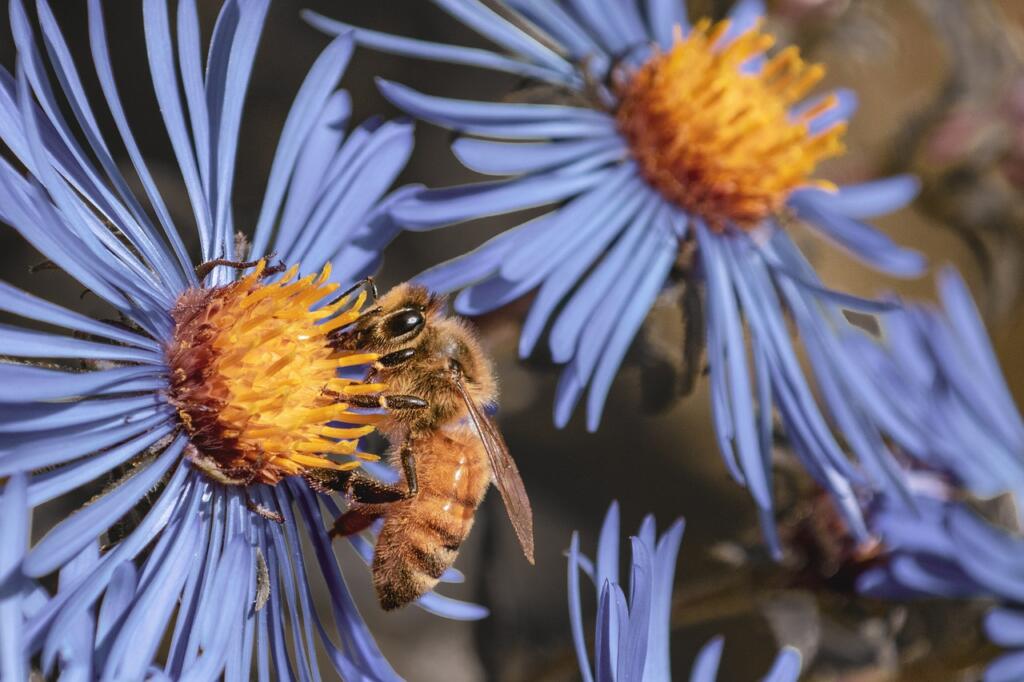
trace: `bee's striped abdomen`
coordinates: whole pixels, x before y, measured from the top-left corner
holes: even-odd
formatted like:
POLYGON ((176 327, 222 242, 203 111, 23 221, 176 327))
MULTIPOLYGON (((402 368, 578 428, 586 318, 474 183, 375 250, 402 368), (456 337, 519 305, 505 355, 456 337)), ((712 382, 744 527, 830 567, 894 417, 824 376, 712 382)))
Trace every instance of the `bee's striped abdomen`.
POLYGON ((417 463, 420 474, 419 491, 416 497, 402 503, 388 514, 378 540, 373 566, 374 582, 382 606, 387 610, 401 607, 432 589, 440 577, 454 562, 462 543, 472 528, 474 515, 490 483, 490 471, 475 439, 463 443, 439 434, 429 445, 435 446, 422 452, 417 463))

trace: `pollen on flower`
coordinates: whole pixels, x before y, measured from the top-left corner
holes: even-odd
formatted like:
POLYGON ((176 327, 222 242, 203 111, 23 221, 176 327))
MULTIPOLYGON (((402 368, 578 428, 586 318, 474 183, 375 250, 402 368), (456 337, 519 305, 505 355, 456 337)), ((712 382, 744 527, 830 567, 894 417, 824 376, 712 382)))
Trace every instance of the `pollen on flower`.
POLYGON ((650 59, 620 82, 617 121, 645 178, 669 200, 706 221, 713 229, 722 230, 727 223, 750 229, 766 216, 779 211, 792 190, 807 185, 834 188, 830 183, 808 178, 820 161, 843 153, 844 123, 812 135, 808 122, 837 103, 832 95, 797 115, 792 109, 824 75, 824 67, 804 63, 795 47, 786 48, 768 60, 758 73, 744 72, 743 65, 772 47, 774 39, 754 28, 723 46, 729 22, 702 21, 684 38, 677 27, 675 43, 669 51, 656 51, 650 59))
POLYGON ((175 334, 167 356, 172 373, 170 399, 192 439, 191 458, 202 470, 224 484, 273 483, 315 467, 342 470, 358 467, 360 458, 376 458, 357 451, 358 439, 372 431, 378 416, 351 412, 343 396, 380 390, 384 387, 337 376, 340 368, 374 362, 376 355, 334 351, 328 346, 328 334, 357 320, 366 297, 364 292, 356 299, 327 300, 339 286, 328 282, 329 264, 319 273, 296 280, 297 266, 291 268, 277 282, 264 282, 265 261, 261 261, 251 274, 223 287, 187 290, 174 308, 175 334))

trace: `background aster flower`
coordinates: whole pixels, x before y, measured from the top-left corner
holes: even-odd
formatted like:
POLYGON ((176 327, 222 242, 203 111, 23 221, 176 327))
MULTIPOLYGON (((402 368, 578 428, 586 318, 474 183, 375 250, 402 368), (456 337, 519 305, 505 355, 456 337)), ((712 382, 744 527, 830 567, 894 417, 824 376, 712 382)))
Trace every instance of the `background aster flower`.
POLYGON ((999 657, 988 666, 984 675, 987 682, 1005 682, 1021 679, 1024 669, 1024 538, 995 525, 964 504, 935 494, 936 485, 916 494, 912 505, 890 500, 881 501, 874 513, 872 524, 884 541, 885 549, 881 563, 862 574, 858 581, 858 590, 866 595, 888 599, 905 599, 919 597, 950 599, 983 598, 995 600, 998 604, 985 618, 984 629, 990 641, 999 646, 1016 650, 999 657))
MULTIPOLYGON (((70 333, 0 325, 0 476, 4 477, 0 609, 4 678, 24 679, 30 656, 46 673, 119 679, 182 677, 239 679, 289 677, 316 679, 319 651, 345 679, 396 679, 368 632, 345 586, 324 527, 337 509, 293 475, 314 467, 345 469, 356 464, 358 437, 372 429, 372 419, 323 398, 322 385, 334 386, 342 396, 375 389, 335 373, 366 358, 340 358, 305 343, 352 318, 359 305, 331 299, 331 293, 375 268, 381 247, 397 230, 385 214, 402 193, 383 196, 410 154, 412 143, 410 123, 370 121, 345 135, 351 105, 345 92, 335 90, 353 50, 349 37, 336 39, 322 52, 299 90, 278 143, 258 220, 249 241, 236 238, 231 198, 244 99, 268 5, 266 0, 229 0, 220 11, 204 64, 196 3, 181 0, 172 19, 166 0, 144 0, 144 25, 152 84, 192 207, 202 262, 233 257, 261 259, 254 272, 237 281, 234 267, 196 270, 128 122, 114 76, 100 0, 88 2, 89 47, 103 99, 136 176, 129 182, 100 129, 98 111, 86 97, 79 69, 46 1, 37 2, 40 44, 21 0, 11 0, 10 19, 18 56, 15 74, 0 69, 0 136, 15 161, 0 158, 0 218, 61 269, 113 308, 121 321, 97 321, 0 282, 0 311, 70 333), (55 499, 95 494, 91 500, 28 547, 28 521, 34 509, 55 499), (267 277, 271 252, 294 267, 279 279, 267 277), (330 600, 319 609, 312 592, 323 586, 330 600), (313 274, 295 281, 299 261, 313 274), (324 382, 302 387, 313 371, 324 382), (36 586, 55 577, 55 592, 36 586), (116 483, 97 486, 109 473, 116 483)), ((481 609, 431 597, 423 606, 461 617, 480 617, 481 609)))
POLYGON ((850 327, 841 309, 885 310, 892 306, 831 291, 821 283, 783 227, 795 217, 879 271, 898 276, 917 276, 925 265, 919 254, 899 247, 863 220, 900 209, 916 195, 917 181, 902 176, 839 188, 811 176, 816 163, 842 151, 841 135, 856 103, 853 93, 842 90, 808 100, 807 92, 822 76, 822 67, 803 64, 794 47, 766 57, 773 40, 756 29, 764 3, 746 0, 736 3, 727 22, 689 24, 684 1, 602 2, 511 0, 505 4, 523 16, 474 0, 434 0, 440 7, 503 49, 503 53, 432 43, 357 28, 311 13, 305 18, 330 35, 352 30, 358 43, 377 50, 492 69, 551 85, 541 104, 476 102, 436 97, 384 80, 379 87, 398 106, 420 118, 465 134, 453 143, 454 153, 471 169, 507 179, 420 192, 392 210, 392 216, 409 230, 426 230, 490 215, 556 204, 536 219, 504 232, 472 252, 422 273, 417 280, 438 291, 462 290, 454 300, 457 312, 481 314, 536 291, 520 337, 519 355, 530 356, 545 335, 552 360, 565 365, 555 399, 555 422, 564 426, 586 391, 587 427, 595 431, 617 371, 651 306, 670 283, 704 287, 707 352, 716 435, 729 472, 753 495, 770 536, 772 426, 776 411, 797 456, 819 483, 834 495, 854 532, 867 537, 854 489, 901 486, 883 440, 884 424, 855 400, 861 389, 854 369, 836 364, 837 330, 850 327), (795 320, 818 385, 804 374, 787 328, 787 315, 795 320), (862 466, 852 466, 839 441, 849 445, 862 466))
MULTIPOLYGON (((568 555, 568 584, 570 617, 577 657, 584 682, 671 680, 670 647, 673 577, 684 528, 684 520, 678 519, 658 538, 653 516, 646 516, 636 536, 631 536, 631 554, 628 595, 619 580, 619 505, 614 501, 609 508, 601 530, 595 562, 580 553, 578 532, 573 533, 568 555), (594 633, 594 663, 592 668, 585 640, 580 589, 580 570, 588 576, 597 588, 597 611, 594 633)), ((716 679, 725 640, 719 635, 703 647, 693 665, 690 678, 691 682, 712 682, 716 679)), ((778 655, 770 671, 762 679, 766 682, 784 682, 798 680, 802 659, 796 649, 787 646, 778 655)))
MULTIPOLYGON (((1019 506, 1024 470, 1024 421, 1015 405, 970 292, 957 271, 947 268, 939 276, 941 308, 920 305, 908 306, 882 318, 882 344, 861 334, 849 334, 844 345, 851 358, 857 358, 878 399, 873 408, 890 416, 890 436, 907 474, 909 496, 879 495, 869 505, 870 528, 882 543, 881 562, 860 576, 857 587, 863 594, 891 599, 926 597, 950 599, 985 597, 1003 604, 988 615, 984 627, 992 643, 1009 648, 1024 648, 1021 626, 1024 620, 1024 539, 1019 535, 1023 519, 1019 506), (967 497, 989 512, 985 518, 961 500, 967 497)), ((998 659, 986 670, 986 681, 1016 680, 1024 674, 1024 652, 1013 652, 998 659)))
POLYGON ((890 425, 888 435, 903 455, 913 458, 918 466, 949 477, 959 486, 985 499, 1009 492, 1020 496, 1024 491, 1024 421, 1015 404, 984 325, 965 282, 955 270, 946 267, 938 279, 941 309, 926 305, 912 305, 886 315, 881 320, 883 343, 851 330, 845 336, 843 346, 848 361, 861 363, 861 374, 866 380, 865 403, 890 425))

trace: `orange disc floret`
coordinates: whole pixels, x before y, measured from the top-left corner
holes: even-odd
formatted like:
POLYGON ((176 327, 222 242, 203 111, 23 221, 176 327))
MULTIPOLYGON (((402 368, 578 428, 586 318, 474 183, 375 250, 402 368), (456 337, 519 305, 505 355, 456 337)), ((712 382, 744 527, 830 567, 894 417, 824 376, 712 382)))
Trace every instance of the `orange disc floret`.
POLYGON ((358 319, 365 293, 352 302, 348 297, 323 303, 339 286, 328 282, 329 264, 320 273, 296 280, 297 266, 288 270, 277 282, 264 283, 265 261, 261 261, 252 273, 224 287, 187 290, 174 307, 175 334, 167 353, 171 374, 170 398, 191 438, 190 458, 205 472, 224 484, 273 483, 313 468, 345 470, 357 467, 360 459, 374 457, 357 451, 358 439, 374 430, 375 416, 350 412, 343 400, 344 395, 382 389, 378 386, 336 376, 340 368, 373 362, 377 356, 336 352, 329 345, 328 333, 358 319))
POLYGON ((813 135, 809 131, 809 121, 837 103, 832 95, 794 118, 790 111, 824 76, 824 67, 804 63, 795 47, 786 48, 768 60, 759 73, 744 73, 742 66, 771 47, 775 39, 755 28, 723 45, 729 22, 702 21, 684 39, 678 27, 673 47, 667 51, 656 50, 650 59, 621 82, 617 121, 645 178, 667 198, 719 231, 729 222, 745 229, 755 226, 761 219, 780 210, 791 191, 806 184, 835 189, 830 183, 808 178, 821 160, 843 154, 844 123, 813 135))

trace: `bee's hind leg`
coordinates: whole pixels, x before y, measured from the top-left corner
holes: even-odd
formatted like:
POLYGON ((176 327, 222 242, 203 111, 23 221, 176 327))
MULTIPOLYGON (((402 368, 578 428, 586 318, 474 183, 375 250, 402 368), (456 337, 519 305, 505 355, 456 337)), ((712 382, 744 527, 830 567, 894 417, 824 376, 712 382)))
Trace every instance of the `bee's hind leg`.
POLYGON ((362 504, 384 504, 396 502, 412 498, 418 494, 418 481, 414 455, 411 449, 407 443, 401 449, 400 456, 406 484, 404 488, 399 484, 389 484, 381 482, 358 471, 352 473, 345 487, 345 492, 356 502, 362 504))
MULTIPOLYGON (((406 486, 383 483, 359 471, 336 472, 327 470, 317 470, 315 475, 311 472, 307 473, 307 479, 313 488, 321 491, 332 490, 345 493, 354 502, 361 505, 375 505, 388 504, 412 498, 418 494, 418 482, 414 456, 412 450, 408 445, 404 445, 400 453, 406 486)), ((369 512, 360 508, 355 508, 347 511, 335 520, 334 526, 330 532, 331 537, 345 536, 362 531, 381 515, 379 512, 369 512)))
POLYGON ((362 509, 350 509, 334 520, 333 526, 327 534, 332 538, 345 537, 359 533, 366 529, 382 515, 379 513, 372 513, 362 509))

